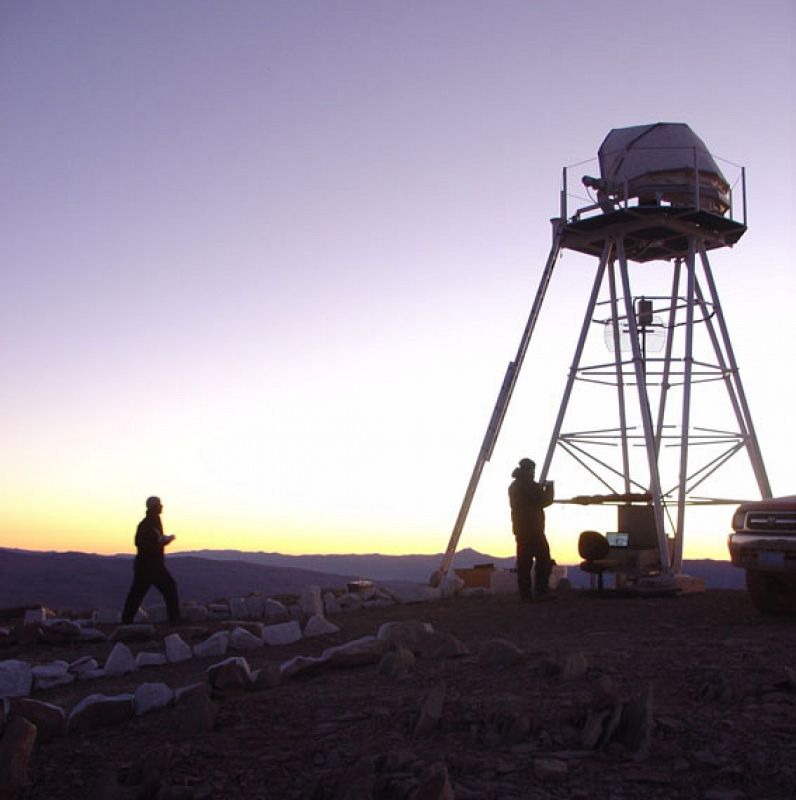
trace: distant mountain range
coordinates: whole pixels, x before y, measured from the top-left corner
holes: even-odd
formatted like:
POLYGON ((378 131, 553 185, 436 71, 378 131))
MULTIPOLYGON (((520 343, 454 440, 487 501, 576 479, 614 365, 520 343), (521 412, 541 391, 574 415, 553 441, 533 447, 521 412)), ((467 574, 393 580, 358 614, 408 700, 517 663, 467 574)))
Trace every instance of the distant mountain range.
MULTIPOLYGON (((371 554, 289 556, 277 553, 247 552, 232 550, 204 550, 169 554, 167 563, 178 584, 181 599, 205 602, 213 599, 259 592, 265 595, 293 594, 310 584, 337 590, 353 579, 426 583, 441 563, 442 554, 391 556, 371 554)), ((0 548, 0 608, 39 604, 62 610, 85 610, 102 607, 120 608, 128 590, 132 574, 132 557, 127 555, 104 556, 75 552, 43 552, 0 548)), ((745 575, 726 561, 693 560, 684 562, 684 573, 704 579, 707 588, 742 589, 745 575)), ((465 548, 455 555, 453 570, 488 563, 508 570, 514 566, 514 557, 500 558, 465 548)), ((589 585, 589 576, 574 567, 569 567, 568 576, 574 586, 581 588, 589 585)), ((145 600, 145 604, 161 603, 160 595, 153 589, 145 600)))

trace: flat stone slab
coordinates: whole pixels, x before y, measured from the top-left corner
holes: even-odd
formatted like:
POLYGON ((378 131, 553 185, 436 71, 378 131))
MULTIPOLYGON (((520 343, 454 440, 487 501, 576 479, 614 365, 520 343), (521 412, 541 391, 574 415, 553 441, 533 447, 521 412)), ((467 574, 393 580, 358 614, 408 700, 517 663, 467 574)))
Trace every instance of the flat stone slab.
POLYGON ((159 682, 155 683, 142 683, 135 690, 133 703, 135 716, 140 716, 153 710, 165 707, 172 703, 174 696, 173 690, 164 683, 159 682))
POLYGON ((263 627, 263 641, 267 644, 273 646, 291 644, 302 639, 302 635, 300 626, 297 620, 291 620, 290 622, 280 623, 272 625, 267 625, 263 627))

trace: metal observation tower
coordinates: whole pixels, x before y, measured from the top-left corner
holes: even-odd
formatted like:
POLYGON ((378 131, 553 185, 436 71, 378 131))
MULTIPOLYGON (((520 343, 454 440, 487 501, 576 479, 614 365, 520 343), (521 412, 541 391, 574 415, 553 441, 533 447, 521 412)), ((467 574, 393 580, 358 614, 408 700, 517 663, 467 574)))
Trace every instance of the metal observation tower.
POLYGON ((573 358, 538 480, 546 481, 555 455, 561 451, 576 461, 604 489, 604 494, 575 496, 563 502, 617 506, 617 529, 642 540, 655 557, 645 561, 646 578, 672 584, 681 568, 687 506, 736 501, 701 496, 697 488, 741 450, 747 454, 761 498, 772 495, 708 257, 708 251, 733 246, 746 231, 745 170, 740 168, 739 187, 731 187, 701 139, 685 124, 659 123, 611 130, 598 151, 600 177, 581 177, 594 202, 568 215, 567 168, 563 172, 560 217, 553 219, 552 245, 515 358, 508 367, 441 565, 431 580, 436 585, 450 568, 483 468, 490 459, 515 386, 559 256, 564 248, 595 257, 597 264, 573 358), (591 407, 587 429, 569 430, 564 427, 576 393, 597 386, 603 391, 602 402, 591 407), (698 391, 713 383, 713 393, 700 421, 696 417, 698 391), (633 286, 654 274, 663 289, 636 295, 633 286), (587 340, 597 335, 604 341, 598 361, 587 360, 587 340), (726 406, 729 424, 716 427, 716 403, 726 406), (733 195, 740 195, 740 209, 733 202, 733 195))

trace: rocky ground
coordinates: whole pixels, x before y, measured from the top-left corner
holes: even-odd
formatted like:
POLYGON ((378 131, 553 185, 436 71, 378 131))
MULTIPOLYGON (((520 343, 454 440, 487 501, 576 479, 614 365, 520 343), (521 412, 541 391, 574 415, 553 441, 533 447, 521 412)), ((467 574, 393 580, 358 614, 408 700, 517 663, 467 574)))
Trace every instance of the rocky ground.
MULTIPOLYGON (((297 655, 318 655, 324 648, 376 632, 386 621, 421 620, 461 642, 466 648, 411 646, 393 652, 390 661, 297 675, 274 688, 255 692, 216 692, 201 716, 170 707, 92 732, 70 733, 36 745, 28 768, 30 784, 20 796, 26 800, 157 798, 161 800, 331 798, 553 798, 742 800, 796 798, 796 619, 760 617, 742 591, 715 591, 672 598, 630 599, 570 591, 551 603, 521 604, 514 596, 476 597, 361 611, 334 617, 340 633, 244 654, 253 669, 297 655)), ((120 693, 145 681, 163 681, 173 688, 204 679, 207 666, 222 659, 208 658, 149 668, 131 675, 57 687, 35 696, 69 709, 89 692, 120 693)), ((108 645, 44 645, 32 642, 2 649, 0 659, 19 658, 32 662, 107 655, 108 645)), ((207 637, 220 623, 212 623, 185 635, 207 637)))

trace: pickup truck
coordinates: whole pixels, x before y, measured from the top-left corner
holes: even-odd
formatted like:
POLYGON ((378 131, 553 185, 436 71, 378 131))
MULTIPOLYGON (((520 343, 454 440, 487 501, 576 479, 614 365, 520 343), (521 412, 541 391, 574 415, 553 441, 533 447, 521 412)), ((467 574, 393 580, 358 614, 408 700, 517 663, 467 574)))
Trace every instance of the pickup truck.
POLYGON ((732 532, 727 540, 732 564, 746 571, 746 586, 752 602, 761 612, 777 614, 796 612, 796 495, 743 503, 736 510, 732 519, 732 532))

